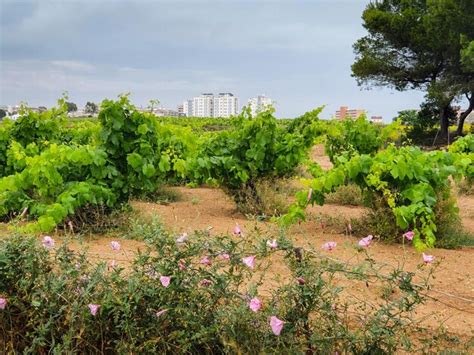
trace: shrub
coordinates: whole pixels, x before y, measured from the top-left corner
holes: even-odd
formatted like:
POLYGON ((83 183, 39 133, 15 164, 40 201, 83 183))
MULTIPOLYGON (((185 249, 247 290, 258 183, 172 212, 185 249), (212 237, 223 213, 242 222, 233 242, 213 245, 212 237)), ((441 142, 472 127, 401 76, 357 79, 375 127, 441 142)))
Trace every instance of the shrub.
POLYGON ((338 157, 342 157, 346 159, 358 154, 373 154, 390 142, 398 140, 400 136, 401 128, 400 123, 397 121, 385 127, 378 126, 368 122, 365 116, 362 116, 357 119, 346 119, 342 121, 335 121, 327 132, 325 147, 326 154, 329 156, 331 162, 336 165, 339 164, 338 157))
MULTIPOLYGON (((261 206, 262 202, 259 197, 257 187, 258 182, 264 179, 269 180, 290 176, 307 155, 317 130, 307 127, 309 119, 316 122, 318 110, 301 118, 288 128, 278 126, 276 119, 270 110, 260 113, 253 118, 248 110, 232 121, 233 127, 227 131, 221 132, 211 137, 202 144, 197 154, 197 158, 188 164, 189 173, 196 181, 216 181, 227 193, 233 197, 238 206, 244 206, 249 204, 253 206, 261 206), (295 129, 300 126, 309 128, 302 133, 295 129)), ((261 208, 257 208, 254 213, 262 213, 261 208)))
POLYGON ((50 231, 78 208, 89 204, 113 207, 116 202, 115 193, 104 183, 108 179, 112 179, 118 174, 113 166, 107 165, 106 154, 102 149, 86 146, 74 147, 52 144, 39 155, 24 158, 25 167, 19 172, 0 179, 0 218, 10 218, 27 208, 30 216, 38 218, 37 222, 23 226, 27 231, 50 231))
POLYGON ((54 107, 49 110, 37 112, 27 109, 23 107, 20 111, 20 116, 12 125, 10 133, 10 139, 19 143, 24 147, 32 143, 36 143, 40 148, 44 143, 53 142, 58 143, 61 135, 61 129, 66 120, 67 109, 63 98, 58 101, 58 107, 54 107))
POLYGON ((361 265, 353 266, 324 259, 314 253, 296 248, 283 237, 278 238, 278 251, 269 250, 264 239, 251 238, 236 240, 223 236, 210 239, 205 233, 198 233, 179 243, 156 225, 140 226, 140 233, 148 246, 127 263, 121 261, 109 268, 103 263, 89 263, 84 253, 71 252, 65 243, 56 248, 38 246, 36 238, 12 237, 0 241, 0 296, 8 302, 0 311, 0 348, 1 352, 52 353, 185 353, 298 353, 308 351, 318 353, 393 353, 398 350, 417 351, 410 339, 412 334, 417 334, 411 314, 424 299, 425 280, 416 286, 412 281, 415 274, 396 270, 386 276, 380 273, 370 257, 361 265), (267 291, 268 296, 263 296, 262 284, 270 275, 255 271, 243 264, 242 258, 254 255, 258 265, 263 267, 266 257, 273 253, 282 254, 290 272, 283 285, 267 291), (398 291, 382 302, 364 301, 364 297, 356 298, 344 294, 342 288, 333 284, 342 277, 398 291), (283 320, 281 332, 269 325, 271 316, 283 320), (256 308, 252 311, 249 306, 252 298, 257 298, 262 304, 254 300, 256 308))
POLYGON ((289 222, 304 218, 303 210, 308 203, 314 203, 323 204, 327 194, 333 192, 340 186, 352 182, 356 184, 364 191, 370 194, 380 204, 382 209, 390 209, 398 227, 403 230, 411 230, 415 232, 414 244, 417 248, 432 247, 436 239, 437 226, 435 210, 438 201, 446 201, 450 195, 450 176, 458 177, 463 174, 463 167, 470 162, 446 152, 436 151, 426 153, 415 147, 406 147, 398 148, 391 146, 373 156, 367 155, 357 155, 349 159, 341 159, 340 164, 323 175, 308 182, 312 190, 312 194, 307 198, 307 192, 301 192, 298 196, 298 203, 290 209, 290 213, 285 217, 284 221, 289 222))

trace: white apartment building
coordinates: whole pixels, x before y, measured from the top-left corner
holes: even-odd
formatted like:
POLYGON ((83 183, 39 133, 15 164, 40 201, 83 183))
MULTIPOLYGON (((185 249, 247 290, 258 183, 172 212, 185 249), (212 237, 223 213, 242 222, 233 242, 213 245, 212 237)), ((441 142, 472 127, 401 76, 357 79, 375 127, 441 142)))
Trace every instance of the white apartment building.
POLYGON ((260 95, 255 98, 250 98, 248 101, 248 107, 250 107, 252 116, 256 116, 259 113, 263 111, 267 108, 273 105, 273 100, 270 98, 264 95, 260 95))
POLYGON ((228 118, 232 116, 237 115, 239 110, 239 102, 238 98, 231 93, 219 93, 217 97, 214 98, 214 117, 219 117, 228 118))
POLYGON ((183 102, 182 107, 183 114, 188 117, 223 117, 227 118, 233 115, 237 115, 239 112, 239 103, 238 98, 231 93, 220 93, 216 96, 211 93, 204 93, 198 96, 183 102))
POLYGON ((192 116, 197 117, 214 117, 214 95, 211 93, 204 93, 199 96, 192 99, 192 116))

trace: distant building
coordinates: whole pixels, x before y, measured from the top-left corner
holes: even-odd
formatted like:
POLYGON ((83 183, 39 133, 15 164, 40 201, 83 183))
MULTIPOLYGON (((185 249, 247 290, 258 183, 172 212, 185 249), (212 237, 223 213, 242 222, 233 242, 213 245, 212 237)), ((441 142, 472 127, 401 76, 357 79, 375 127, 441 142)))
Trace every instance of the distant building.
POLYGON ((345 119, 347 118, 356 119, 360 117, 361 115, 365 114, 365 110, 361 109, 350 109, 346 106, 341 106, 339 110, 336 111, 335 118, 339 120, 345 119))
POLYGON ((383 117, 381 116, 371 116, 370 121, 371 122, 375 124, 382 124, 383 122, 383 117))
POLYGON ((184 101, 182 105, 182 112, 184 116, 193 117, 222 117, 227 118, 239 113, 239 99, 231 93, 220 93, 216 96, 212 93, 203 93, 201 95, 188 100, 184 101))
POLYGON ((192 109, 192 116, 197 117, 214 117, 214 95, 211 93, 204 93, 199 96, 193 98, 192 109))
POLYGON ((255 98, 250 98, 248 101, 248 107, 250 108, 252 116, 256 116, 259 113, 263 111, 267 108, 273 105, 273 103, 272 99, 264 95, 260 95, 255 98))
POLYGON ((219 93, 217 97, 214 97, 213 117, 219 117, 228 118, 237 115, 239 112, 239 102, 238 98, 231 93, 219 93))
POLYGON ((184 112, 184 105, 182 104, 177 106, 177 110, 178 116, 186 116, 184 112))

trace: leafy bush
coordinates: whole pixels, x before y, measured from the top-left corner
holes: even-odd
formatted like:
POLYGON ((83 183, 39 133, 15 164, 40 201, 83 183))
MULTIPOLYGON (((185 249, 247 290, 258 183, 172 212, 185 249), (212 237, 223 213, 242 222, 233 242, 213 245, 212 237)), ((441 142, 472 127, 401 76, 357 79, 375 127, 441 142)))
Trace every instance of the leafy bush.
POLYGON ((449 151, 453 153, 465 153, 467 154, 474 153, 474 136, 473 134, 469 134, 467 135, 459 138, 449 147, 449 151))
POLYGON ((58 100, 58 101, 58 107, 54 107, 48 110, 37 112, 23 108, 20 111, 20 116, 13 124, 10 131, 10 139, 19 143, 24 147, 32 143, 37 144, 40 148, 44 143, 54 142, 58 143, 60 139, 62 127, 66 120, 67 108, 63 99, 58 100))
POLYGON ((357 154, 374 154, 385 145, 398 139, 400 135, 400 123, 397 121, 383 128, 368 121, 364 115, 356 119, 346 119, 342 121, 336 121, 328 128, 325 146, 325 150, 332 163, 338 165, 338 157, 349 158, 357 154))
POLYGON ((388 275, 381 274, 368 256, 363 265, 351 266, 346 263, 334 262, 296 248, 283 237, 278 239, 277 251, 271 251, 264 240, 253 238, 236 240, 223 236, 210 239, 204 234, 198 233, 179 243, 156 225, 140 226, 140 235, 149 245, 130 261, 107 267, 105 263, 90 263, 84 254, 72 252, 65 244, 53 249, 51 240, 44 240, 45 247, 39 246, 36 238, 12 237, 0 241, 0 296, 3 302, 0 311, 0 351, 30 353, 167 353, 175 351, 182 353, 298 353, 307 351, 318 353, 393 353, 398 350, 417 351, 410 339, 412 334, 422 337, 410 315, 423 300, 427 280, 416 286, 412 281, 415 274, 396 270, 388 275), (256 266, 263 266, 267 257, 274 253, 283 255, 290 273, 283 285, 270 290, 263 296, 262 285, 269 276, 267 272, 255 271, 243 263, 245 257, 256 256, 256 266), (362 297, 353 298, 333 283, 343 277, 395 291, 389 298, 375 302, 375 294, 367 301, 362 297))
MULTIPOLYGON (((288 176, 292 174, 297 166, 302 162, 312 144, 317 131, 310 127, 302 133, 296 127, 301 124, 301 128, 305 125, 303 121, 297 121, 296 125, 289 128, 279 127, 270 109, 252 117, 248 111, 233 120, 232 128, 211 137, 201 145, 197 154, 197 158, 190 162, 188 169, 194 180, 201 181, 215 181, 227 191, 234 199, 239 207, 247 205, 262 206, 258 196, 257 184, 262 178, 266 180, 288 176)), ((317 119, 318 110, 301 119, 306 121, 309 117, 312 123, 317 119)), ((258 207, 254 212, 261 213, 258 207)))
POLYGON ((96 216, 95 210, 110 211, 121 203, 127 202, 130 195, 141 196, 154 193, 163 180, 177 181, 185 176, 186 168, 185 161, 195 149, 195 137, 185 128, 166 127, 157 123, 154 116, 138 112, 125 95, 116 101, 104 100, 98 122, 82 121, 73 123, 64 121, 66 107, 62 99, 59 107, 39 113, 24 111, 18 121, 11 123, 5 121, 0 126, 0 158, 3 163, 1 172, 4 176, 0 181, 0 218, 10 219, 27 209, 29 218, 37 218, 37 222, 32 222, 22 227, 29 231, 51 231, 56 225, 66 222, 66 218, 83 222, 82 216, 96 216), (79 211, 81 216, 72 217, 79 211))
POLYGON ((117 202, 115 195, 105 182, 114 179, 117 173, 114 167, 107 164, 107 156, 103 150, 88 146, 73 147, 64 145, 52 144, 39 155, 24 156, 23 160, 25 165, 22 171, 0 179, 0 218, 11 218, 16 214, 27 208, 31 217, 37 217, 38 221, 24 226, 25 230, 36 231, 50 231, 78 208, 88 204, 112 206, 117 202))
MULTIPOLYGON (((437 230, 435 209, 438 202, 448 199, 450 195, 450 184, 449 180, 450 176, 458 177, 463 172, 456 166, 465 165, 459 163, 454 155, 442 151, 424 152, 415 147, 406 147, 398 148, 391 146, 373 156, 367 155, 356 155, 349 159, 340 159, 340 164, 323 175, 308 182, 313 192, 308 200, 305 192, 298 193, 298 204, 292 207, 290 212, 284 219, 288 222, 297 219, 304 218, 303 210, 308 203, 317 203, 322 205, 325 200, 326 194, 333 192, 340 186, 352 182, 356 184, 366 193, 371 195, 370 200, 374 202, 383 201, 383 207, 391 209, 397 226, 403 230, 411 230, 415 231, 414 245, 418 248, 433 247, 436 239, 435 235, 437 230)), ((373 208, 379 208, 374 203, 373 208)))
POLYGON ((100 124, 96 121, 88 120, 71 121, 63 127, 61 135, 61 140, 64 144, 77 145, 97 145, 101 128, 100 124))
POLYGON ((7 154, 11 141, 10 134, 11 136, 11 127, 13 124, 13 122, 7 119, 5 119, 0 122, 0 178, 6 175, 8 171, 7 166, 7 154))
POLYGON ((469 134, 464 137, 458 138, 449 148, 449 152, 453 155, 455 160, 455 164, 458 170, 462 171, 462 175, 464 176, 466 183, 468 187, 472 187, 474 180, 474 134, 469 134))
POLYGON ((184 143, 174 136, 174 131, 159 126, 154 116, 150 114, 139 112, 130 102, 127 96, 121 95, 117 101, 103 100, 98 118, 102 126, 100 134, 100 145, 106 152, 109 160, 115 167, 119 174, 112 182, 112 187, 117 193, 120 201, 127 201, 130 195, 151 193, 155 191, 159 181, 177 174, 184 175, 184 160, 180 154, 182 152, 184 143))

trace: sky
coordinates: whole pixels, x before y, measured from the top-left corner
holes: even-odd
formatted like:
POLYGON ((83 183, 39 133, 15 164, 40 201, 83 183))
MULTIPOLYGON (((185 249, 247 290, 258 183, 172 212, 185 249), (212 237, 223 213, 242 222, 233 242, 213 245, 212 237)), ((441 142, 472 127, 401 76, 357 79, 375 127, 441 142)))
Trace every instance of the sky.
POLYGON ((233 92, 244 106, 250 97, 264 94, 276 101, 276 117, 295 117, 324 104, 323 118, 330 118, 341 105, 365 109, 369 115, 380 115, 389 123, 399 110, 419 107, 424 95, 418 91, 398 92, 385 88, 361 89, 351 75, 351 65, 354 61, 353 43, 366 33, 362 25, 361 14, 369 0, 283 0, 275 1, 253 0, 189 0, 185 1, 175 0, 81 0, 43 1, 0 0, 0 105, 13 105, 23 101, 32 106, 52 106, 65 90, 72 101, 81 107, 88 101, 99 102, 106 98, 115 98, 118 94, 130 92, 132 101, 138 106, 147 106, 149 99, 158 99, 163 107, 175 109, 184 100, 204 92, 233 92))

